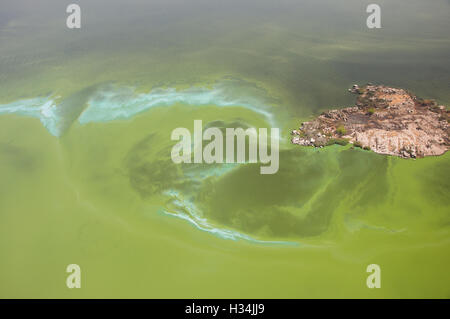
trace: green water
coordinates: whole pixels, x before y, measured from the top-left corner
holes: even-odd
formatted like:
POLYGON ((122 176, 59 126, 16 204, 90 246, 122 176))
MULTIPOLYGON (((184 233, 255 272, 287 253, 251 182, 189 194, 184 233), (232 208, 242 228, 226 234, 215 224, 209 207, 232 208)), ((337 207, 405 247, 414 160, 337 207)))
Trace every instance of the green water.
POLYGON ((450 5, 448 1, 378 1, 382 8, 382 30, 370 30, 365 27, 365 6, 372 2, 356 1, 189 1, 127 1, 78 1, 82 9, 82 28, 76 31, 65 28, 65 3, 44 0, 40 7, 28 8, 25 1, 4 1, 0 6, 0 104, 5 108, 38 97, 54 101, 62 111, 58 137, 36 115, 0 113, 0 297, 63 298, 101 297, 152 298, 297 298, 301 297, 406 298, 450 298, 450 232, 450 155, 416 160, 405 160, 338 146, 317 150, 289 145, 289 129, 328 108, 352 105, 354 98, 345 91, 353 83, 375 82, 398 86, 449 105, 450 55, 450 5), (170 158, 172 130, 179 127, 193 128, 193 121, 201 119, 206 126, 281 127, 280 171, 273 175, 259 175, 260 164, 225 165, 174 164, 170 158), (146 99, 158 87, 168 101, 128 116, 114 118, 109 104, 133 106, 132 102, 141 92, 146 99), (67 289, 65 267, 74 262, 82 267, 82 289, 67 289), (382 289, 367 289, 365 268, 372 263, 382 266, 382 289), (217 99, 200 102, 221 87, 217 99), (173 98, 171 88, 185 95, 180 99, 173 98), (116 91, 122 93, 110 100, 105 96, 116 91), (98 110, 86 104, 95 99, 98 110))

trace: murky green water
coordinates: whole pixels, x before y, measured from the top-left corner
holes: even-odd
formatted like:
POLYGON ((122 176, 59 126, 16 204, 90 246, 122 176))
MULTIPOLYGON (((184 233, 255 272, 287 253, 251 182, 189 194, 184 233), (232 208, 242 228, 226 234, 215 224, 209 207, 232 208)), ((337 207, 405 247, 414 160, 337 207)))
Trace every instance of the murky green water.
POLYGON ((65 3, 44 0, 41 6, 30 8, 25 1, 4 1, 0 8, 0 297, 144 297, 155 298, 246 297, 250 298, 347 297, 450 297, 449 285, 450 245, 449 154, 434 158, 404 160, 338 146, 318 150, 290 146, 289 129, 326 108, 352 105, 354 97, 345 93, 349 85, 369 81, 402 87, 449 105, 450 5, 448 1, 378 1, 382 8, 382 30, 370 30, 365 27, 367 2, 361 1, 179 1, 93 1, 79 1, 82 11, 82 29, 70 30, 65 27, 65 3), (193 121, 201 119, 205 126, 232 127, 281 127, 280 168, 276 175, 260 175, 260 164, 174 164, 171 159, 171 131, 179 126, 193 130, 193 121), (74 262, 82 268, 82 289, 67 289, 65 267, 74 262), (367 289, 365 268, 374 262, 382 268, 382 289, 367 289))

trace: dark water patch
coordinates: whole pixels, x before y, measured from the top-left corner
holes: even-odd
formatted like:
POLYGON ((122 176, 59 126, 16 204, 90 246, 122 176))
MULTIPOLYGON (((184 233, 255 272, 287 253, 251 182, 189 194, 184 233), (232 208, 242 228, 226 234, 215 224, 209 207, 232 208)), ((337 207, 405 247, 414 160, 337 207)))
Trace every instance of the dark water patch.
POLYGON ((246 129, 250 127, 245 121, 238 119, 240 120, 230 121, 222 121, 220 120, 208 122, 204 127, 203 129, 205 130, 208 128, 217 128, 221 129, 222 133, 223 131, 224 133, 226 128, 241 128, 246 129))
POLYGON ((30 151, 20 147, 18 147, 9 143, 0 143, 0 163, 8 167, 13 168, 18 171, 25 172, 30 172, 36 169, 37 165, 36 158, 30 151))
POLYGON ((59 119, 57 126, 58 131, 60 136, 64 135, 71 126, 75 120, 77 120, 80 115, 86 107, 89 99, 99 86, 94 84, 94 86, 88 87, 71 95, 66 98, 57 106, 56 110, 56 114, 59 119))
POLYGON ((346 214, 353 215, 358 215, 364 212, 364 207, 368 208, 385 201, 389 191, 387 180, 387 170, 388 160, 385 156, 368 152, 364 152, 357 150, 348 149, 338 153, 337 158, 340 173, 316 202, 316 204, 308 216, 312 220, 311 225, 328 225, 334 212, 341 206, 346 207, 346 214))
POLYGON ((388 180, 388 164, 389 159, 387 156, 356 150, 355 151, 364 153, 360 155, 363 159, 361 165, 366 166, 363 171, 359 172, 362 174, 359 179, 361 181, 361 185, 358 189, 358 194, 353 202, 353 206, 358 207, 370 207, 386 201, 390 191, 388 180))
MULTIPOLYGON (((159 193, 175 185, 181 174, 180 167, 173 163, 170 157, 166 159, 155 159, 154 145, 156 144, 158 137, 156 133, 152 133, 141 140, 132 147, 125 157, 125 165, 131 187, 140 194, 143 199, 159 193)), ((166 154, 170 154, 170 149, 168 149, 166 154)))
POLYGON ((302 220, 295 216, 289 209, 301 209, 320 188, 325 181, 328 157, 322 157, 317 153, 309 153, 299 149, 280 152, 280 170, 274 175, 261 175, 259 169, 260 164, 247 164, 221 178, 215 182, 211 181, 200 190, 196 201, 202 203, 202 209, 207 217, 227 226, 236 228, 247 233, 263 233, 273 236, 305 235, 307 227, 301 228, 302 220))
POLYGON ((344 191, 351 190, 357 190, 358 193, 355 199, 359 197, 355 204, 373 204, 379 201, 383 201, 388 192, 387 175, 388 157, 383 155, 377 154, 372 152, 362 151, 358 149, 348 149, 339 154, 338 160, 341 172, 338 182, 342 185, 344 191))
POLYGON ((425 198, 432 202, 436 204, 447 206, 447 207, 450 212, 450 198, 449 194, 450 186, 450 166, 448 160, 444 160, 435 163, 429 166, 428 169, 419 171, 416 175, 416 178, 422 182, 420 184, 421 188, 421 192, 425 198))

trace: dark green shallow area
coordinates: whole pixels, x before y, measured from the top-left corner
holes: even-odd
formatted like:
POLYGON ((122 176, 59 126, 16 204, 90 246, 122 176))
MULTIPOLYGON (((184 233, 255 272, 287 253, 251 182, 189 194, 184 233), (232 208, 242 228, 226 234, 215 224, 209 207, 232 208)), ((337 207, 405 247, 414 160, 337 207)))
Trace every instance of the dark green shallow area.
POLYGON ((53 137, 38 119, 14 114, 0 114, 0 297, 62 298, 99 297, 150 298, 297 298, 302 297, 449 298, 450 226, 450 155, 409 161, 339 145, 320 149, 295 147, 289 144, 289 130, 325 109, 351 105, 355 99, 345 91, 353 83, 375 82, 406 88, 425 98, 435 98, 441 103, 450 105, 450 41, 448 37, 450 10, 449 1, 381 1, 383 29, 371 31, 365 27, 366 1, 150 1, 79 1, 83 17, 81 30, 68 30, 65 26, 65 2, 42 0, 42 5, 31 8, 25 1, 5 1, 0 6, 0 107, 28 98, 49 96, 65 109, 62 136, 53 137), (222 83, 233 83, 230 95, 264 102, 281 132, 279 173, 261 176, 259 163, 232 166, 197 164, 175 165, 170 159, 172 130, 180 126, 192 129, 194 120, 202 119, 204 126, 235 127, 271 127, 267 117, 243 105, 220 107, 214 103, 198 106, 174 101, 122 120, 82 123, 77 120, 94 92, 113 83, 116 88, 129 86, 144 94, 157 87, 183 90, 193 87, 212 89, 222 83), (180 194, 186 204, 181 210, 188 215, 197 211, 205 221, 203 228, 187 220, 166 214, 180 209, 170 192, 180 194), (74 262, 82 268, 82 289, 67 289, 65 267, 74 262), (382 268, 382 289, 368 289, 366 267, 374 262, 382 268), (232 240, 219 231, 240 235, 232 240))

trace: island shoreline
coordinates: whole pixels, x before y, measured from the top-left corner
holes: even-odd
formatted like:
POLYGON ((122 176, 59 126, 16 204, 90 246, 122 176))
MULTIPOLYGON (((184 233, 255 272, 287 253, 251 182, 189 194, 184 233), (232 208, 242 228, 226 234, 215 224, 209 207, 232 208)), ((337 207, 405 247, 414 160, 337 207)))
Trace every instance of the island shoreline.
POLYGON ((403 158, 420 158, 430 156, 440 156, 450 148, 449 123, 450 116, 446 106, 439 105, 433 100, 419 98, 407 90, 368 83, 364 88, 354 84, 349 92, 359 95, 354 106, 340 109, 334 109, 324 112, 311 121, 303 122, 299 128, 291 131, 291 143, 303 146, 324 147, 335 144, 344 145, 351 144, 355 147, 367 150, 371 150, 379 154, 395 156, 403 158))

